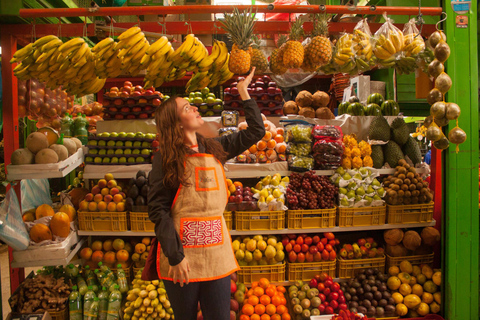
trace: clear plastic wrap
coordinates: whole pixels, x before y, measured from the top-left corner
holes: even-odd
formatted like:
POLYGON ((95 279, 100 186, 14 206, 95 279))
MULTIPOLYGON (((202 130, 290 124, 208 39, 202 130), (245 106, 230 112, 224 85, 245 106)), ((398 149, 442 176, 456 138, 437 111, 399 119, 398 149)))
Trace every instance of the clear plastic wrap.
POLYGON ((343 138, 343 133, 341 127, 337 126, 327 125, 315 125, 313 129, 312 130, 312 135, 315 140, 324 139, 338 140, 342 140, 343 138))
POLYGON ((238 111, 222 111, 221 116, 222 121, 222 125, 225 127, 237 127, 239 122, 239 115, 238 111))
POLYGON ((343 73, 349 73, 356 68, 355 59, 353 48, 353 34, 344 33, 339 39, 336 44, 333 56, 333 61, 336 66, 337 71, 343 73))
POLYGON ((394 26, 392 19, 388 18, 386 14, 383 15, 386 21, 377 31, 375 34, 375 40, 374 55, 378 58, 377 62, 379 66, 388 68, 395 66, 395 61, 398 56, 401 55, 404 44, 404 38, 403 33, 401 30, 394 26))
POLYGON ((308 156, 312 151, 312 145, 310 142, 306 142, 294 143, 290 142, 287 146, 287 152, 296 156, 308 156))
POLYGON ((314 144, 313 149, 313 154, 330 154, 338 156, 342 156, 344 152, 344 148, 343 143, 341 140, 333 140, 325 139, 323 140, 319 140, 314 144))
POLYGON ((322 170, 336 169, 337 168, 341 166, 341 163, 342 157, 337 155, 317 153, 318 154, 314 154, 315 165, 315 169, 322 170))
POLYGON ((396 63, 396 71, 400 74, 408 74, 416 71, 417 65, 417 61, 418 55, 424 51, 425 47, 425 43, 416 25, 416 19, 412 18, 409 22, 405 24, 403 31, 404 37, 404 46, 402 50, 402 54, 399 58, 396 63))
POLYGON ((228 127, 224 128, 220 128, 219 131, 219 136, 221 136, 228 135, 233 133, 238 132, 238 128, 234 127, 228 127))
POLYGON ((285 141, 288 142, 311 142, 312 140, 312 127, 311 125, 303 124, 289 124, 285 126, 285 141))
POLYGON ((367 22, 367 17, 358 22, 354 29, 353 36, 353 50, 355 55, 355 59, 356 69, 357 73, 362 73, 369 70, 375 66, 375 57, 373 54, 373 41, 371 32, 367 22))
POLYGON ((0 239, 3 241, 15 250, 26 250, 29 244, 29 236, 22 218, 22 214, 19 202, 14 189, 10 188, 6 195, 5 199, 0 206, 0 239))
POLYGON ((289 170, 293 171, 302 172, 308 171, 313 169, 314 167, 314 158, 310 156, 304 157, 297 156, 293 155, 288 155, 288 160, 289 170))

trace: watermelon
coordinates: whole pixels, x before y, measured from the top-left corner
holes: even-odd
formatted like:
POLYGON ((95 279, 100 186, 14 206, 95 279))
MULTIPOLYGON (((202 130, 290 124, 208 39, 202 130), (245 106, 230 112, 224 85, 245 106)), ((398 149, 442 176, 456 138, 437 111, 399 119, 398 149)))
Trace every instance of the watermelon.
POLYGON ((377 106, 381 106, 382 105, 384 101, 384 97, 380 94, 378 93, 374 93, 370 95, 369 95, 367 99, 367 104, 369 104, 373 103, 379 105, 377 106))
POLYGON ((385 116, 396 116, 399 114, 400 110, 399 105, 393 100, 385 100, 381 106, 381 108, 382 114, 385 116))
POLYGON ((361 102, 360 101, 358 98, 359 97, 353 96, 351 96, 348 100, 349 103, 361 102))
POLYGON ((362 104, 358 102, 350 104, 347 110, 347 113, 353 116, 363 116, 365 115, 364 108, 362 104))
POLYGON ((381 107, 377 104, 373 103, 369 103, 365 108, 365 115, 369 116, 373 116, 382 115, 381 107))
POLYGON ((338 115, 346 114, 349 106, 351 104, 348 102, 345 102, 341 103, 338 107, 338 115))

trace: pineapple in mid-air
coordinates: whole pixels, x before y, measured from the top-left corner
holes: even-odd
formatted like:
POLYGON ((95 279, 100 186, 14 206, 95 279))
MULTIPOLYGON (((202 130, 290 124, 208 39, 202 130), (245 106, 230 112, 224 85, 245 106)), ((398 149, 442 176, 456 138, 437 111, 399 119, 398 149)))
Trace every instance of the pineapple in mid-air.
POLYGON ((225 20, 222 22, 224 30, 226 30, 230 38, 234 44, 231 51, 228 66, 231 72, 237 74, 244 74, 250 71, 251 65, 251 61, 253 53, 251 46, 252 42, 253 30, 255 22, 255 14, 252 15, 251 9, 242 13, 235 7, 232 14, 225 14, 225 20))
POLYGON ((253 47, 252 54, 251 65, 252 67, 256 67, 255 73, 262 73, 268 70, 268 62, 264 54, 260 49, 260 41, 258 37, 254 35, 254 40, 253 38, 254 44, 251 46, 253 47))
POLYGON ((291 31, 289 37, 289 39, 285 45, 285 50, 283 53, 283 65, 287 68, 298 68, 302 66, 304 58, 304 48, 300 40, 302 39, 304 32, 302 26, 303 22, 299 19, 293 23, 291 31))
POLYGON ((325 13, 321 15, 316 15, 316 20, 314 24, 313 36, 310 46, 309 55, 312 62, 319 67, 323 66, 329 63, 332 57, 332 46, 331 42, 328 37, 328 17, 325 13))
POLYGON ((277 42, 278 48, 274 49, 271 54, 270 59, 270 69, 274 74, 279 75, 286 73, 287 69, 283 65, 283 55, 285 47, 285 44, 287 40, 286 36, 282 35, 281 35, 278 40, 277 42))

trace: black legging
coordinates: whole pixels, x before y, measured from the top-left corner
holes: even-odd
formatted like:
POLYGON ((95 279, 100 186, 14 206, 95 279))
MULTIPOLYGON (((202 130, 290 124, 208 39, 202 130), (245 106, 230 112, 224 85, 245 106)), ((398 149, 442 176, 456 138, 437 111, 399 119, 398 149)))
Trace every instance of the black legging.
POLYGON ((230 320, 230 287, 231 279, 228 275, 227 277, 216 280, 201 282, 192 282, 181 287, 178 283, 174 285, 172 281, 164 281, 166 291, 174 313, 175 320, 197 320, 197 314, 198 302, 200 302, 202 313, 205 320, 230 320))

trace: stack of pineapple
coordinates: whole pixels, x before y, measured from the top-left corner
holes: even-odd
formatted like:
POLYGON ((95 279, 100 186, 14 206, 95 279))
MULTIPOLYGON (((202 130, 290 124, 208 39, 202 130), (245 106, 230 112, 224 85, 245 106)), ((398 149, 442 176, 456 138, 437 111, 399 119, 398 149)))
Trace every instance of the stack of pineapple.
POLYGON ((355 135, 354 134, 350 135, 345 135, 343 138, 343 142, 345 147, 342 162, 342 167, 346 169, 358 168, 365 167, 373 167, 373 161, 371 157, 372 150, 370 144, 363 140, 358 143, 355 135))
POLYGON ((318 14, 314 16, 314 29, 313 29, 311 42, 306 45, 304 51, 304 62, 302 68, 303 70, 313 72, 317 70, 321 67, 328 64, 332 58, 332 45, 328 37, 328 18, 327 14, 319 15, 318 14))
POLYGON ((270 67, 272 71, 276 74, 282 74, 286 72, 288 68, 301 68, 304 62, 305 54, 304 48, 301 42, 300 42, 304 36, 303 23, 301 20, 296 20, 293 24, 291 30, 288 41, 284 42, 284 38, 279 39, 279 48, 274 50, 270 58, 270 67))

